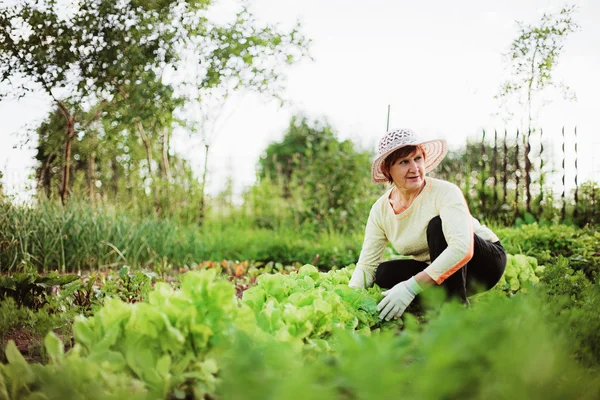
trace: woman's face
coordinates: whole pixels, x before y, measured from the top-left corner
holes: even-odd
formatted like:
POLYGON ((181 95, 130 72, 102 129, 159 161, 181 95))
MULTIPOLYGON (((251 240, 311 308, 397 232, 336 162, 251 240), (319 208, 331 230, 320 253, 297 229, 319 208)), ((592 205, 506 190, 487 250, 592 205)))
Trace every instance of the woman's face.
POLYGON ((403 189, 410 192, 420 189, 424 182, 425 174, 424 158, 421 149, 417 148, 414 152, 403 158, 399 158, 395 163, 390 166, 389 172, 395 184, 399 189, 403 189))

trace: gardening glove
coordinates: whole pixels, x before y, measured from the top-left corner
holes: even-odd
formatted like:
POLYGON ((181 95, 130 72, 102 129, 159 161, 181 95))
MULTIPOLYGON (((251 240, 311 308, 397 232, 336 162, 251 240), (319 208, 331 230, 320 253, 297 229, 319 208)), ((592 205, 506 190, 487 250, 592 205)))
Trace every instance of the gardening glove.
POLYGON ((396 319, 400 317, 411 302, 412 302, 416 295, 420 293, 422 289, 413 276, 410 279, 397 284, 392 288, 381 293, 386 296, 380 301, 376 309, 381 312, 379 316, 381 320, 385 319, 387 322, 393 318, 396 319))
POLYGON ((368 288, 372 286, 374 279, 371 273, 359 267, 356 267, 350 280, 348 286, 354 288, 368 288))

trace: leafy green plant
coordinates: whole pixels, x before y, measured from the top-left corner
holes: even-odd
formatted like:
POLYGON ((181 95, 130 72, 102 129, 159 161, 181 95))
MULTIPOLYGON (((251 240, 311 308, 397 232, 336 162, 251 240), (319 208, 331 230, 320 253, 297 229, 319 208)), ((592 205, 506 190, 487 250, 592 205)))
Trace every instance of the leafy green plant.
POLYGON ((600 252, 598 252, 598 243, 600 239, 600 233, 592 228, 580 229, 565 225, 556 225, 542 226, 535 224, 523 225, 517 229, 513 228, 499 228, 495 230, 507 252, 515 254, 520 253, 534 257, 542 264, 547 265, 554 264, 560 256, 571 259, 570 267, 583 272, 590 280, 594 280, 600 272, 600 252))
MULTIPOLYGON (((48 311, 49 305, 35 311, 29 308, 17 305, 13 299, 10 297, 0 301, 0 347, 4 347, 9 340, 17 340, 27 357, 32 360, 45 360, 45 351, 43 345, 43 338, 50 332, 55 332, 66 338, 70 338, 70 332, 73 319, 76 315, 76 311, 66 308, 61 312, 48 311)), ((0 359, 3 359, 3 355, 0 355, 0 359)))
POLYGON ((595 284, 582 284, 579 288, 580 291, 578 296, 580 300, 578 306, 570 309, 562 313, 558 322, 569 328, 576 344, 576 356, 583 364, 592 368, 597 368, 600 363, 600 313, 597 312, 600 308, 600 281, 595 284))
MULTIPOLYGON (((380 288, 376 286, 366 290, 357 290, 347 286, 353 270, 349 268, 323 273, 311 265, 305 265, 294 274, 285 275, 277 274, 265 274, 258 277, 256 285, 244 292, 242 301, 254 311, 258 327, 281 341, 292 343, 297 347, 317 348, 324 350, 329 348, 327 340, 337 327, 369 333, 371 328, 382 327, 376 308, 378 302, 382 297, 380 288)), ((382 326, 396 325, 392 322, 382 326)))
POLYGON ((128 303, 133 303, 145 300, 152 286, 156 281, 157 277, 156 273, 143 271, 130 272, 130 266, 124 266, 119 271, 116 279, 104 279, 104 285, 101 290, 102 294, 107 297, 116 297, 128 303))
POLYGON ((0 336, 3 336, 12 329, 21 325, 26 321, 30 320, 33 313, 33 311, 27 308, 19 307, 11 297, 0 301, 0 336))
POLYGON ((54 272, 46 276, 41 276, 36 273, 16 273, 9 277, 0 277, 0 299, 10 297, 14 299, 17 305, 27 307, 35 310, 39 309, 47 303, 47 296, 54 287, 58 287, 66 285, 79 279, 78 275, 60 275, 54 272))
POLYGON ((228 335, 235 326, 245 328, 251 321, 248 309, 238 309, 233 287, 227 282, 215 279, 216 271, 190 272, 182 276, 181 289, 176 291, 166 283, 159 282, 149 294, 147 302, 126 303, 117 298, 108 298, 102 308, 91 318, 80 317, 76 319, 73 329, 76 344, 71 352, 109 367, 115 373, 128 373, 145 384, 152 398, 163 398, 169 393, 174 393, 180 398, 193 394, 198 398, 214 391, 218 369, 211 352, 217 343, 228 340, 228 335))
POLYGON ((539 276, 543 273, 546 267, 542 265, 538 265, 538 262, 536 258, 519 254, 515 255, 507 254, 507 264, 503 275, 500 280, 496 285, 495 288, 506 292, 511 295, 521 290, 526 289, 526 287, 540 282, 539 276))
MULTIPOLYGON (((594 399, 600 389, 600 377, 597 373, 599 319, 597 313, 600 291, 580 271, 574 272, 575 280, 564 278, 568 258, 543 270, 542 281, 557 282, 555 286, 539 284, 525 291, 520 287, 510 298, 499 291, 489 291, 466 309, 456 302, 444 303, 427 313, 425 323, 406 313, 403 324, 378 322, 376 306, 381 296, 381 289, 357 290, 347 286, 353 268, 321 272, 310 264, 288 273, 266 273, 258 275, 256 285, 246 291, 241 300, 235 298, 235 286, 220 277, 217 266, 181 275, 180 290, 160 281, 151 289, 146 300, 130 303, 110 297, 92 317, 78 317, 73 327, 76 345, 65 353, 60 340, 52 333, 46 337, 45 348, 51 363, 43 366, 26 364, 11 343, 7 349, 8 364, 0 366, 0 390, 15 397, 37 392, 50 397, 62 395, 74 396, 82 391, 95 389, 105 397, 123 396, 153 398, 262 398, 269 396, 294 399, 302 398, 382 399, 401 393, 407 397, 423 399, 456 398, 571 398, 594 399), (51 386, 52 378, 65 380, 51 386), (568 297, 575 292, 577 302, 568 297), (74 383, 65 378, 70 373, 74 383)), ((534 260, 521 254, 510 258, 518 269, 517 279, 531 282, 536 271, 534 260)), ((272 271, 286 270, 273 264, 272 271)))
POLYGON ((98 400, 113 399, 149 399, 148 394, 142 383, 133 379, 128 375, 107 370, 105 366, 95 362, 91 359, 81 358, 75 353, 71 353, 66 358, 61 342, 55 335, 51 334, 46 337, 45 343, 48 353, 53 362, 49 365, 33 364, 28 364, 18 350, 13 341, 8 344, 5 352, 8 364, 0 364, 0 399, 19 399, 23 398, 38 399, 73 399, 82 398, 98 400))

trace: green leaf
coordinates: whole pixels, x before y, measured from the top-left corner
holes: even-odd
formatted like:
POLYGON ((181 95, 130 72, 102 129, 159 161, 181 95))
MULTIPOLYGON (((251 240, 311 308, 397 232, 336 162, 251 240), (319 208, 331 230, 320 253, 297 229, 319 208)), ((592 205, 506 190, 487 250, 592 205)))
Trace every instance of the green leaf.
POLYGON ((58 336, 54 332, 50 331, 46 336, 44 340, 45 347, 51 359, 54 363, 60 362, 64 357, 64 345, 58 336))
POLYGON ((73 333, 75 340, 79 343, 83 345, 88 349, 92 347, 95 341, 95 336, 93 328, 94 324, 94 320, 86 318, 82 316, 77 316, 73 325, 73 333))
POLYGON ((157 372, 163 377, 166 379, 168 379, 170 375, 170 370, 172 362, 171 358, 169 354, 164 354, 158 361, 156 367, 157 372))
POLYGON ((15 342, 10 339, 6 347, 5 353, 7 360, 10 364, 21 365, 28 365, 26 361, 16 346, 15 342))

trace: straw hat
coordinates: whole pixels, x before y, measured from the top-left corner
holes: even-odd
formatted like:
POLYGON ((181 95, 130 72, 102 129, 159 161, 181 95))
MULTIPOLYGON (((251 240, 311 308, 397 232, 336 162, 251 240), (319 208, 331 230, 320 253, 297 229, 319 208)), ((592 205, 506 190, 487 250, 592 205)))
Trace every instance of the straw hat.
POLYGON ((422 141, 411 129, 396 129, 388 132, 383 136, 379 143, 378 150, 378 155, 372 166, 372 181, 375 183, 389 182, 383 173, 381 168, 386 157, 395 151, 405 146, 422 146, 425 158, 425 172, 427 173, 433 169, 440 163, 447 153, 447 145, 445 140, 440 140, 422 141))

